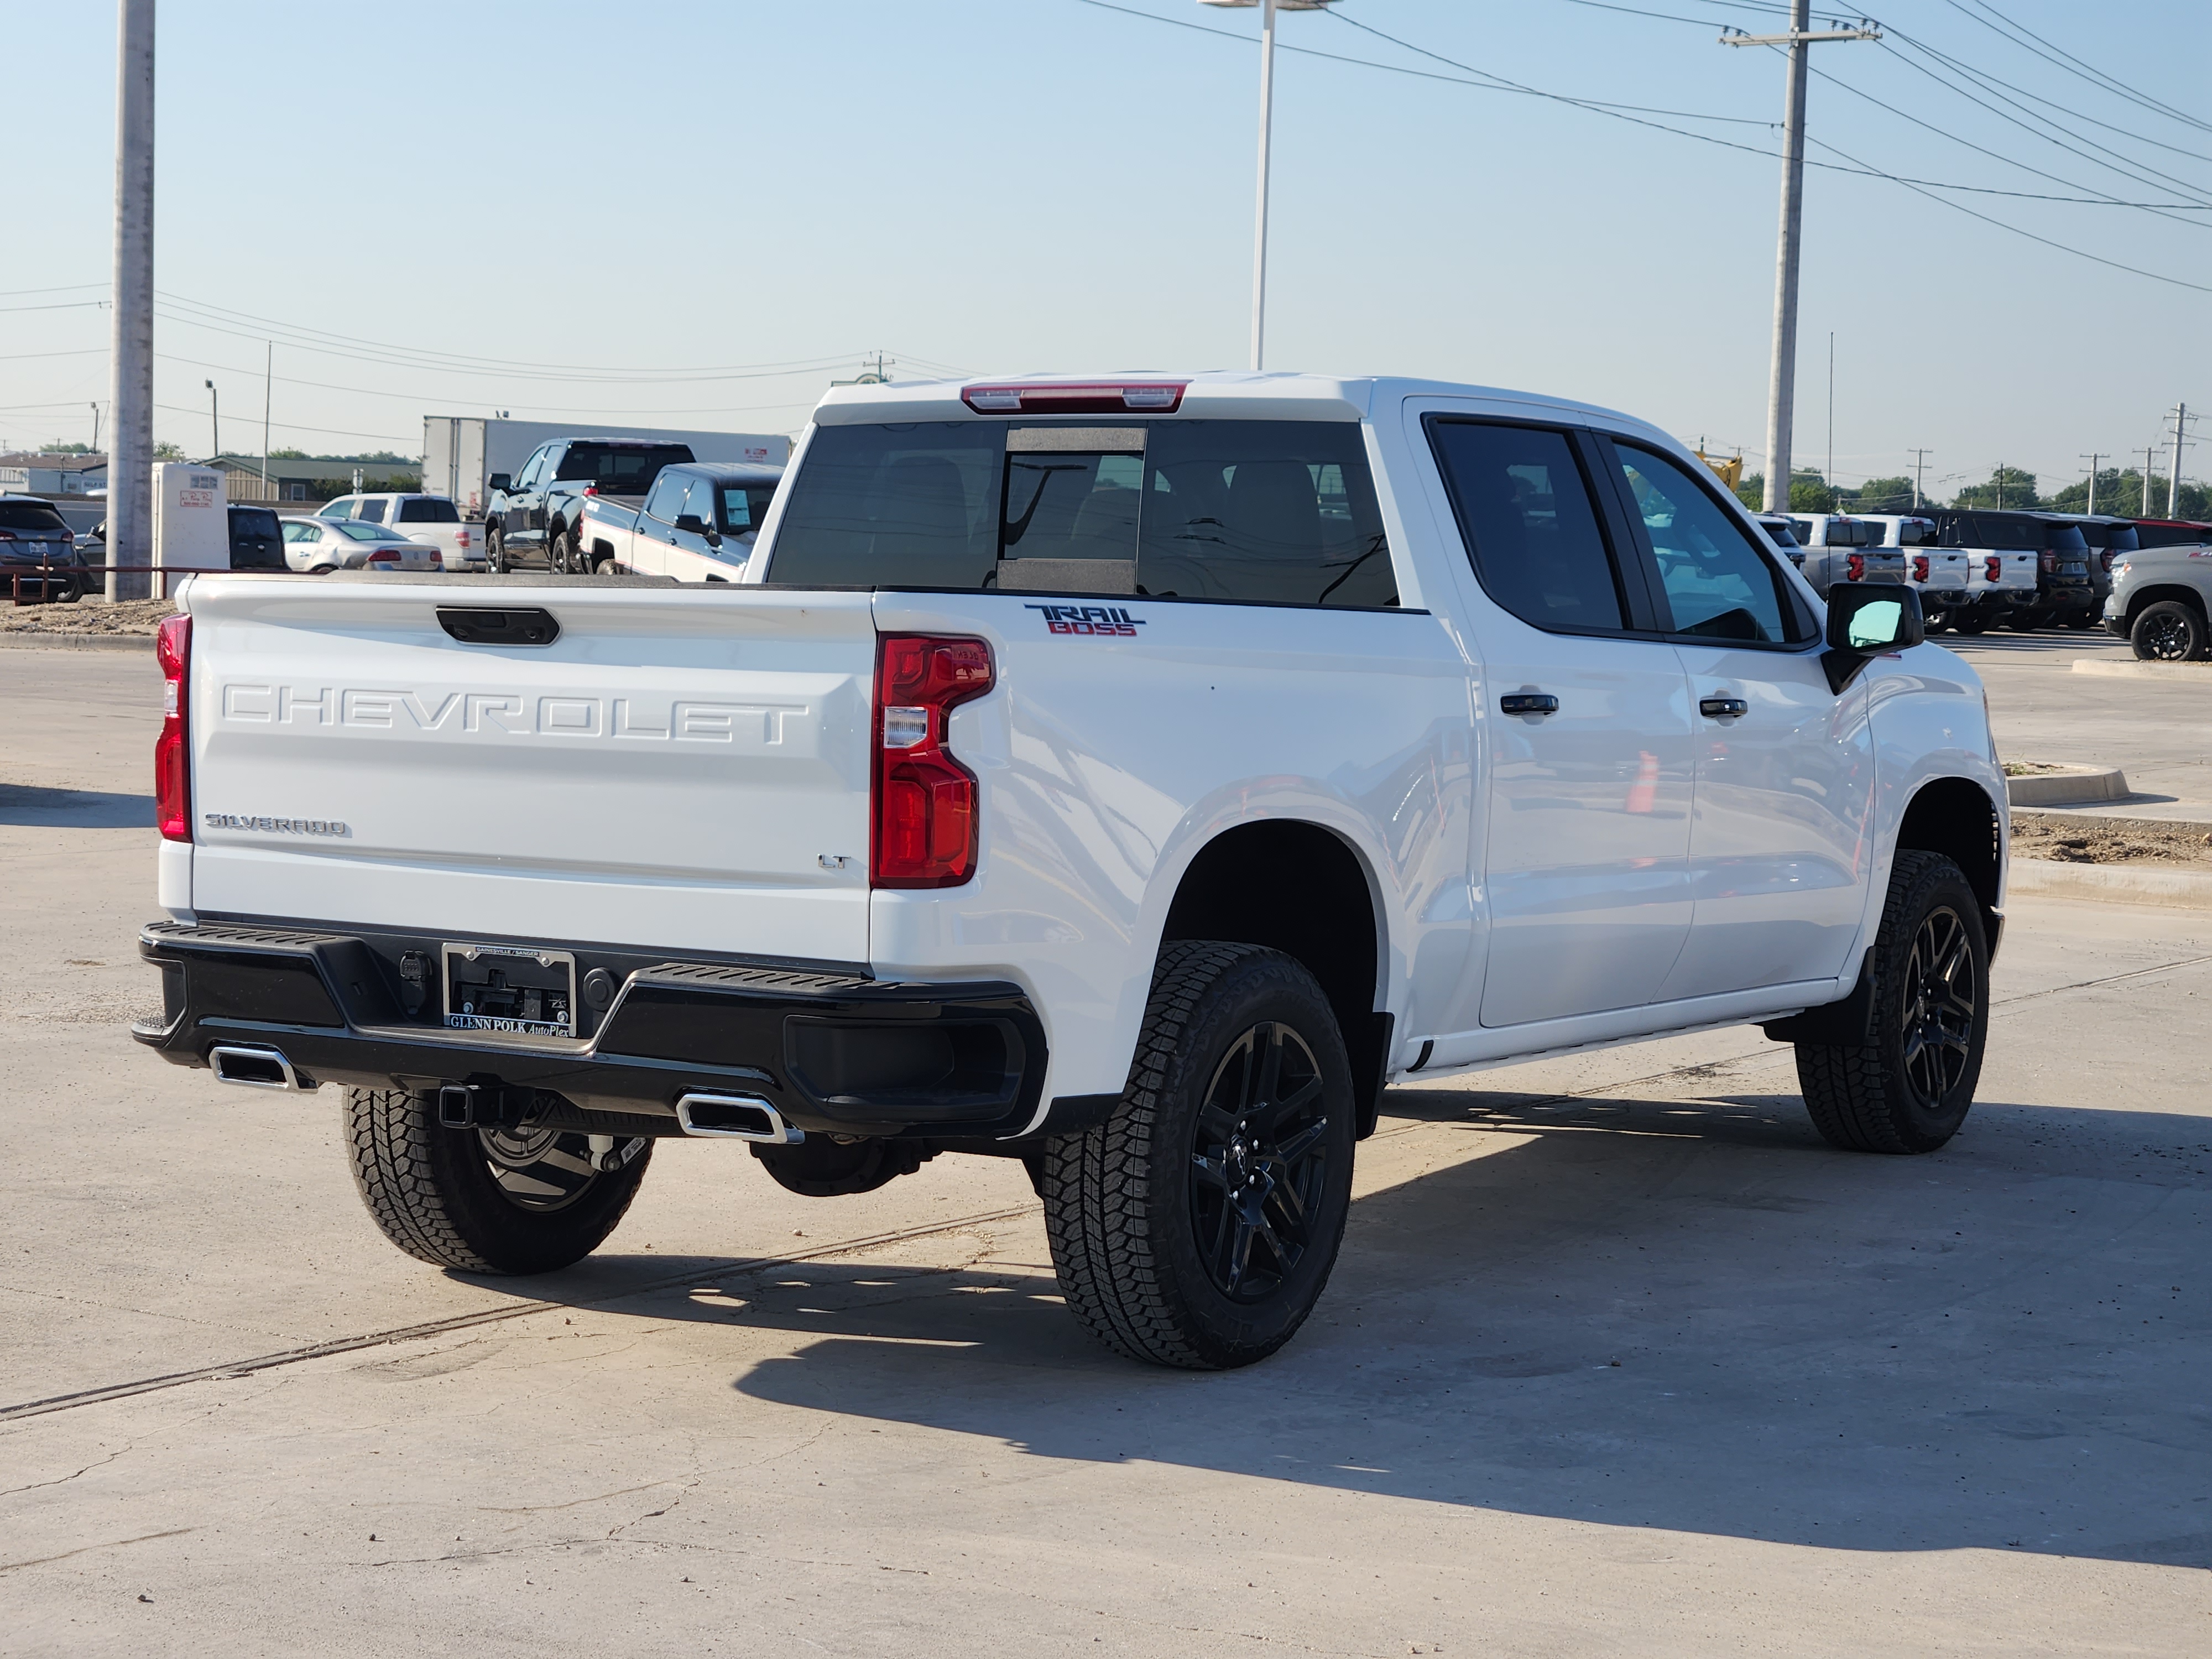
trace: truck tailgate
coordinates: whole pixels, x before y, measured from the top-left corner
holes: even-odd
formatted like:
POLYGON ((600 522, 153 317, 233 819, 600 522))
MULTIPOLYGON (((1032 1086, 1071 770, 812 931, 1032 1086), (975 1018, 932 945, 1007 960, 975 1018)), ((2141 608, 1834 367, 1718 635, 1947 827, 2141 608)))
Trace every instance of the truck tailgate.
POLYGON ((451 938, 581 942, 860 963, 868 958, 869 740, 875 641, 868 594, 789 594, 559 578, 527 585, 382 577, 297 581, 206 577, 190 585, 193 909, 203 915, 416 929, 451 938), (542 608, 559 626, 550 645, 463 643, 441 625, 440 610, 542 608))

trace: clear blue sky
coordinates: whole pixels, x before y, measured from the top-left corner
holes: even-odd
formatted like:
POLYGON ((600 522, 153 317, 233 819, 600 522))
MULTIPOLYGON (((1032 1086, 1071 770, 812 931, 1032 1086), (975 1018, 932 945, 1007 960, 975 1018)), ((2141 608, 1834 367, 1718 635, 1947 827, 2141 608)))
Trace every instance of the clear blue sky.
MULTIPOLYGON (((419 450, 422 414, 441 412, 787 431, 829 380, 880 347, 900 372, 1243 365, 1247 328, 1258 14, 1173 0, 1121 0, 1129 9, 1240 36, 1224 40, 1072 0, 728 0, 653 3, 391 0, 375 8, 165 0, 160 27, 158 210, 157 436, 204 452, 208 377, 223 392, 226 448, 258 448, 264 339, 276 321, 275 443, 316 451, 419 450), (799 371, 709 380, 696 370, 793 363, 799 371), (311 352, 300 329, 375 343, 311 352), (629 379, 551 378, 579 365, 635 372, 629 379), (551 368, 452 370, 457 356, 551 368)), ((1760 460, 1778 167, 1771 159, 1553 102, 1288 52, 1279 62, 1270 367, 1414 374, 1562 392, 1619 406, 1760 460)), ((2176 398, 2212 404, 2205 293, 2087 263, 1881 179, 1809 173, 1797 459, 1818 466, 1828 451, 1827 334, 1836 332, 1834 469, 1842 479, 1904 470, 1907 445, 1930 447, 1930 482, 2013 462, 2060 482, 2086 451, 2141 451, 2176 398)), ((1949 184, 2148 203, 2212 202, 2212 8, 2177 0, 1903 0, 1876 15, 1914 40, 1815 47, 1812 155, 1949 184), (1936 80, 1972 71, 2001 114, 2057 122, 2070 155, 1936 80), (2063 67, 2069 52, 2189 119, 2133 103, 2063 67), (2052 43, 2031 52, 1991 23, 2008 19, 2052 43)), ((0 446, 90 436, 90 400, 106 397, 106 313, 89 307, 110 274, 113 9, 82 1, 8 6, 9 255, 0 295, 0 446)), ((1359 31, 1356 21, 1457 63, 1542 89, 1726 120, 1645 118, 1763 152, 1776 147, 1783 65, 1772 52, 1717 46, 1717 22, 1778 27, 1768 8, 1736 0, 1621 0, 1680 22, 1559 0, 1342 0, 1341 15, 1285 15, 1282 42, 1462 79, 1463 71, 1359 31)), ((2100 257, 2212 288, 2212 215, 1949 193, 1945 199, 2100 257)), ((2212 426, 2184 474, 2212 474, 2212 426)))

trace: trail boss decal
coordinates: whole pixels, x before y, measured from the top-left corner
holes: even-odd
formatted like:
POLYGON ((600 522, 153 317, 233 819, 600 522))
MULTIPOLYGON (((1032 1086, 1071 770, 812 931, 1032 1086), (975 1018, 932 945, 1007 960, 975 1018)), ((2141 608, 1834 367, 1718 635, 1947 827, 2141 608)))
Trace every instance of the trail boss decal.
POLYGON ((1144 619, 1133 618, 1126 609, 1110 606, 1031 604, 1024 607, 1042 613, 1051 634, 1101 637, 1135 638, 1137 629, 1144 625, 1144 619))

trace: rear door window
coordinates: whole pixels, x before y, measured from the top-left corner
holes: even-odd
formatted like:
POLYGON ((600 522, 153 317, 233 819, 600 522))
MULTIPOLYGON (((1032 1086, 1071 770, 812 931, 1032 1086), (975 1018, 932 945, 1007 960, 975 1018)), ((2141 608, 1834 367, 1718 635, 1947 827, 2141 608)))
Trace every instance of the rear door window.
POLYGON ((1627 623, 1620 576, 1570 437, 1562 431, 1437 418, 1430 422, 1431 441, 1478 580, 1492 599, 1513 615, 1540 628, 1562 631, 1621 631, 1627 623))
POLYGON ((725 484, 720 488, 721 512, 720 527, 726 534, 751 536, 763 521, 774 498, 775 485, 769 483, 744 485, 725 484))
POLYGON ((1632 505, 1649 539, 1674 633, 1704 638, 1780 644, 1795 641, 1795 609, 1786 604, 1778 570, 1727 513, 1678 464, 1656 453, 1617 441, 1616 448, 1632 505))
POLYGON ((361 520, 372 523, 380 524, 384 522, 388 504, 384 499, 373 497, 363 500, 360 504, 356 516, 361 520))

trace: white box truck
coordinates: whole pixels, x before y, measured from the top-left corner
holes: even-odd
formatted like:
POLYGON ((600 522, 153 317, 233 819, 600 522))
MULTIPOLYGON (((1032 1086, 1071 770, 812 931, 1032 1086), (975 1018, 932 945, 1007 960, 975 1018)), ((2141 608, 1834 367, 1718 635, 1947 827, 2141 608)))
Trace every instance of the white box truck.
POLYGON ((540 444, 563 437, 588 436, 684 443, 697 460, 782 465, 789 459, 790 441, 786 435, 630 428, 582 420, 553 422, 461 416, 425 416, 423 489, 453 499, 466 519, 480 518, 489 500, 484 481, 494 472, 514 473, 540 444))

